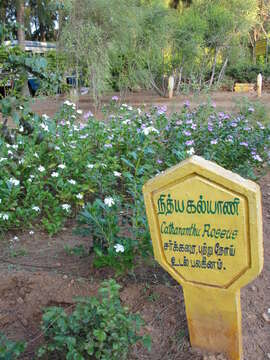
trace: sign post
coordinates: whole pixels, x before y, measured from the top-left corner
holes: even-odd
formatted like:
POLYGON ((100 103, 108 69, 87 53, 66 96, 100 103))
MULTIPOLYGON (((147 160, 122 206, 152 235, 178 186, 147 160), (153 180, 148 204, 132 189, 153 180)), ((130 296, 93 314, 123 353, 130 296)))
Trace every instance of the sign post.
POLYGON ((143 188, 147 215, 153 244, 155 258, 165 270, 169 272, 183 287, 191 346, 215 352, 224 352, 232 360, 242 360, 242 346, 240 289, 256 277, 262 269, 263 263, 263 252, 261 198, 259 186, 198 156, 194 156, 148 181, 143 188))

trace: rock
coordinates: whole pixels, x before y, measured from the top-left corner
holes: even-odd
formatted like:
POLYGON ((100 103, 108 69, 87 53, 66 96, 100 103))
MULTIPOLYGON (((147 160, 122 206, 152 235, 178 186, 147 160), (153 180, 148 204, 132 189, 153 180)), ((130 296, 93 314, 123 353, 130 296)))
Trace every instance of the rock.
POLYGON ((270 322, 270 318, 268 314, 264 313, 263 312, 262 316, 265 321, 269 323, 270 322))
POLYGON ((254 291, 258 290, 255 288, 257 287, 253 285, 252 287, 251 285, 251 290, 254 291))
POLYGON ((24 303, 24 301, 20 296, 17 300, 17 303, 22 304, 24 303))
POLYGON ((267 358, 270 359, 270 353, 267 353, 267 358))
POLYGON ((63 279, 67 279, 68 277, 69 276, 65 275, 64 274, 63 279))

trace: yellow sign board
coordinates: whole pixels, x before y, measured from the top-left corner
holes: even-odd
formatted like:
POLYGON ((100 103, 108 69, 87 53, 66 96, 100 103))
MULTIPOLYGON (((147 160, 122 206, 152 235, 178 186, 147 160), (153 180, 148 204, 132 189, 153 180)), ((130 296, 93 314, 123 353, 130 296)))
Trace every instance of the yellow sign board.
POLYGON ((257 56, 262 55, 266 55, 267 51, 267 45, 268 47, 267 40, 268 39, 264 39, 256 41, 255 46, 255 55, 257 56))
POLYGON ((165 270, 169 272, 183 287, 191 342, 193 346, 226 353, 234 360, 240 360, 242 355, 241 327, 240 288, 248 283, 260 273, 263 265, 261 198, 258 185, 197 156, 196 155, 150 180, 143 188, 148 220, 153 244, 155 258, 165 270))
POLYGON ((235 83, 234 90, 236 92, 250 92, 254 91, 255 88, 255 84, 243 83, 235 83))

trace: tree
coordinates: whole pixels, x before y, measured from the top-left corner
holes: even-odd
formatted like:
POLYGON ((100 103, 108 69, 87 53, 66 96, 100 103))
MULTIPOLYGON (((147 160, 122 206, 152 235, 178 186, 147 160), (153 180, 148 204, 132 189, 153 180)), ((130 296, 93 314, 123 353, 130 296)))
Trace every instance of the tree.
POLYGON ((18 28, 17 29, 17 36, 19 45, 23 51, 25 48, 25 34, 24 21, 25 7, 24 0, 16 0, 16 19, 18 28))

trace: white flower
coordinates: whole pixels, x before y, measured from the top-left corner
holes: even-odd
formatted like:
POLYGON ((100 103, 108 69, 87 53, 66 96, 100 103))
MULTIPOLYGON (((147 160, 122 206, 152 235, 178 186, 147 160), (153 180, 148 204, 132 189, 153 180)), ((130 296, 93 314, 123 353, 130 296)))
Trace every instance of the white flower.
POLYGON ((106 204, 109 208, 110 207, 115 204, 115 202, 113 198, 112 197, 108 197, 104 199, 105 206, 106 204))
POLYGON ((195 152, 194 148, 192 146, 188 151, 187 149, 187 154, 191 155, 190 156, 194 154, 195 152))
POLYGON ((20 105, 19 108, 21 110, 25 109, 23 107, 23 106, 20 105))
POLYGON ((78 108, 77 113, 81 115, 83 112, 80 108, 79 110, 78 108))
POLYGON ((10 150, 8 150, 8 155, 13 155, 13 152, 10 150))
POLYGON ((12 148, 16 150, 18 149, 18 145, 14 144, 13 146, 12 144, 12 148))
POLYGON ((16 179, 12 178, 10 178, 9 181, 12 185, 17 186, 20 184, 20 181, 16 179))
POLYGON ((8 159, 3 157, 1 158, 0 159, 0 163, 8 159))
POLYGON ((59 146, 55 146, 55 150, 60 150, 60 147, 59 146))
POLYGON ((45 168, 44 167, 40 165, 38 168, 38 169, 40 172, 44 172, 45 170, 45 168))
POLYGON ((123 253, 125 249, 124 250, 124 246, 120 244, 116 244, 115 246, 114 244, 115 251, 118 253, 119 252, 123 253))
POLYGON ((16 236, 14 236, 13 239, 14 241, 18 241, 20 239, 16 236))
POLYGON ((34 233, 35 232, 31 230, 30 232, 29 230, 29 235, 33 235, 34 233))
POLYGON ((129 120, 131 119, 127 119, 122 122, 122 123, 126 125, 129 124, 130 124, 131 121, 129 120))
POLYGON ((87 164, 87 168, 91 169, 94 168, 94 164, 87 164))
POLYGON ((73 185, 77 184, 76 183, 76 181, 72 179, 68 180, 69 183, 73 185))
POLYGON ((24 127, 22 126, 19 127, 19 132, 23 132, 24 131, 24 127))
POLYGON ((19 160, 19 163, 20 165, 24 163, 25 161, 23 158, 19 160))
POLYGON ((152 132, 159 133, 159 131, 152 126, 148 127, 147 127, 143 129, 143 133, 146 135, 147 135, 152 132))
POLYGON ((2 218, 4 220, 8 220, 9 219, 9 215, 7 214, 1 214, 0 212, 0 218, 2 218))
MULTIPOLYGON (((34 155, 36 158, 39 158, 38 154, 35 152, 34 155)), ((45 169, 44 168, 44 170, 45 170, 45 169)))
POLYGON ((80 193, 76 195, 76 198, 79 199, 83 199, 83 194, 80 193))
POLYGON ((33 210, 37 212, 40 212, 40 208, 37 206, 33 206, 32 209, 33 210))
POLYGON ((115 177, 121 177, 121 173, 116 171, 113 172, 113 173, 115 177))
POLYGON ((67 100, 63 103, 69 106, 72 106, 74 104, 68 100, 67 100))
POLYGON ((0 199, 0 205, 2 203, 2 199, 0 199))
POLYGON ((45 120, 49 119, 49 116, 47 114, 43 114, 42 116, 45 120))
POLYGON ((71 207, 71 205, 67 204, 62 204, 61 206, 63 210, 69 211, 71 207))
POLYGON ((66 165, 65 164, 62 164, 58 165, 58 168, 63 169, 67 168, 66 167, 66 165))
POLYGON ((54 172, 50 175, 53 177, 58 177, 60 175, 56 172, 54 172))
POLYGON ((48 126, 46 124, 42 123, 41 124, 40 126, 44 129, 44 131, 48 132, 49 130, 48 126))

